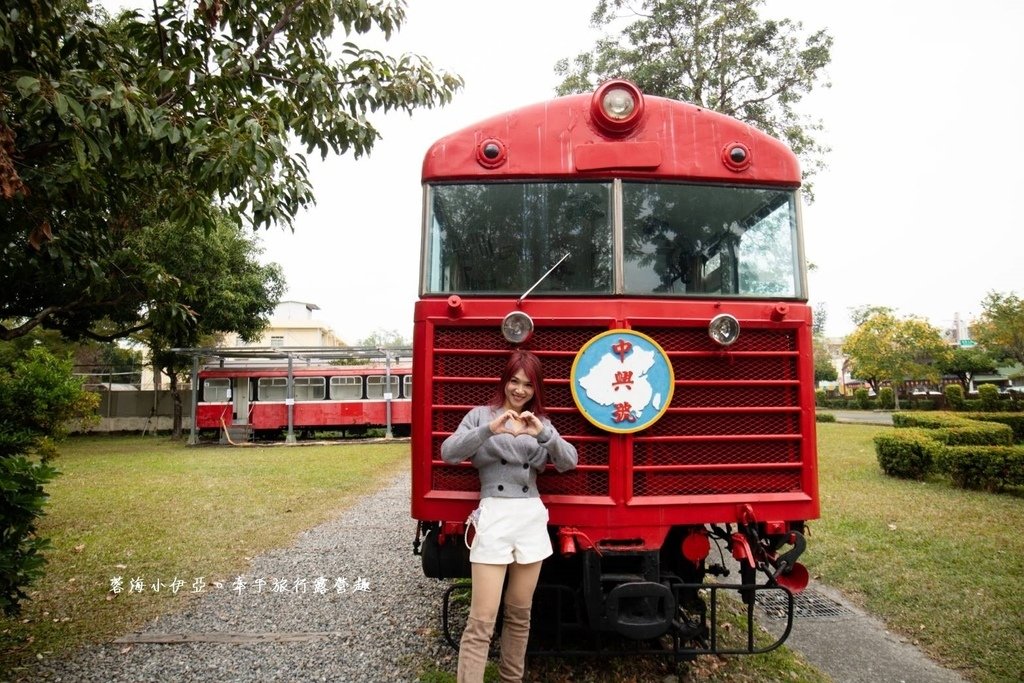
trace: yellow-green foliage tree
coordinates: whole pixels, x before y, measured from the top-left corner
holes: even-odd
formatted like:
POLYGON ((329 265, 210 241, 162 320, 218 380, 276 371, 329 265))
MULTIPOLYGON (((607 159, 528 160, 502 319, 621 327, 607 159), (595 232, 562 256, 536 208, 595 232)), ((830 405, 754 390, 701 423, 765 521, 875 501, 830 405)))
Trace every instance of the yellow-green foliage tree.
MULTIPOLYGON (((943 341, 940 331, 926 321, 913 317, 897 318, 890 308, 874 308, 865 311, 856 330, 848 336, 843 346, 843 353, 849 357, 853 366, 853 376, 869 382, 878 391, 881 382, 889 381, 896 390, 907 380, 926 379, 937 383, 939 375, 936 363, 945 360, 950 352, 948 345, 943 341)), ((896 391, 896 409, 900 408, 896 391)))
POLYGON ((997 357, 1015 361, 1024 365, 1024 300, 1014 293, 1007 294, 990 292, 982 302, 983 310, 979 320, 972 326, 972 333, 980 345, 997 357))

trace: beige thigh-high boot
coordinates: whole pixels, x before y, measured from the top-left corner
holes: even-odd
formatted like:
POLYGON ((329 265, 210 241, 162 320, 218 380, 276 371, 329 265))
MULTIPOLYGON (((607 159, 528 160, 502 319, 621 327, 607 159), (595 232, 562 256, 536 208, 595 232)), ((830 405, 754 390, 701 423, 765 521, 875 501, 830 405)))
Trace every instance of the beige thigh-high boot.
POLYGON ((488 655, 489 648, 494 626, 494 620, 487 621, 470 616, 468 620, 460 642, 457 673, 457 683, 482 683, 488 655))
POLYGON ((518 606, 506 602, 504 610, 504 621, 500 641, 500 682, 505 683, 521 683, 525 672, 525 659, 530 630, 531 616, 531 606, 518 606))

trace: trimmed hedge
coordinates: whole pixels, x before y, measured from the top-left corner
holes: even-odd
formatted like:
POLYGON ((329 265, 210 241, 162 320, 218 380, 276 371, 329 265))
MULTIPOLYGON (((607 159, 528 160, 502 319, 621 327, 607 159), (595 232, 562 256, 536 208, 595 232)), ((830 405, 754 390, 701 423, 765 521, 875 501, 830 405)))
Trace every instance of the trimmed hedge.
POLYGON ((858 407, 861 409, 867 409, 869 406, 869 391, 865 388, 859 388, 854 391, 854 397, 858 407))
POLYGON ((971 420, 999 423, 1007 425, 1012 429, 1014 441, 1020 443, 1024 442, 1024 414, 1016 413, 966 413, 962 416, 971 420))
POLYGON ((999 390, 997 386, 992 384, 981 384, 977 389, 982 406, 982 410, 990 412, 996 411, 999 407, 999 390))
POLYGON ((965 416, 939 412, 926 414, 911 412, 897 412, 892 415, 893 424, 897 427, 920 427, 929 429, 950 428, 968 424, 965 416))
POLYGON ((934 437, 949 446, 973 445, 984 446, 1009 446, 1013 444, 1013 431, 1008 425, 989 422, 972 421, 958 426, 938 428, 932 431, 934 437))
POLYGON ((877 396, 880 407, 884 410, 891 410, 895 408, 895 391, 890 387, 882 387, 878 392, 878 396, 877 396))
POLYGON ((1008 486, 1024 486, 1024 447, 1016 446, 978 448, 974 446, 950 446, 942 449, 936 456, 935 463, 938 469, 948 474, 956 485, 962 488, 984 490, 996 493, 1008 486))
POLYGON ((886 432, 876 435, 874 439, 877 459, 881 468, 887 475, 901 478, 922 479, 933 471, 935 457, 942 447, 931 435, 929 430, 918 428, 904 428, 890 432, 886 432))
POLYGON ((964 392, 963 387, 957 384, 952 384, 945 386, 943 392, 947 402, 950 406, 957 410, 962 410, 964 406, 964 392))
POLYGON ((893 413, 894 431, 877 435, 874 441, 878 460, 883 472, 891 476, 920 479, 935 471, 947 474, 958 487, 999 491, 1008 486, 1024 486, 1024 446, 1012 446, 1024 429, 1024 416, 995 413, 952 414, 954 413, 893 413))
POLYGON ((834 414, 830 413, 816 413, 816 421, 823 423, 832 423, 836 422, 836 418, 834 414))

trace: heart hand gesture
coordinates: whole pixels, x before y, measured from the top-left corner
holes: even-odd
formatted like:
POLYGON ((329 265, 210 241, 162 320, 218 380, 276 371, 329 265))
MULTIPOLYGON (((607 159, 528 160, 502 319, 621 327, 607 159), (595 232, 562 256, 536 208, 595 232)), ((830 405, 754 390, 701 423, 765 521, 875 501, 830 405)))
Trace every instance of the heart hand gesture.
POLYGON ((536 437, 544 427, 539 419, 529 411, 518 413, 512 410, 506 410, 497 416, 489 425, 492 434, 508 434, 515 436, 526 434, 536 437))

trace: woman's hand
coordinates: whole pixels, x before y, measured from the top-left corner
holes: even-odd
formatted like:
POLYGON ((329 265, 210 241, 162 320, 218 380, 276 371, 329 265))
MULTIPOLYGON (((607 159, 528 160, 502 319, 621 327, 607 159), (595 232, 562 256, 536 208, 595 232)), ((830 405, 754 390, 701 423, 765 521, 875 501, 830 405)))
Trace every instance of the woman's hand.
POLYGON ((522 423, 525 433, 526 433, 534 437, 538 436, 543 429, 543 425, 539 418, 529 411, 524 411, 518 415, 518 420, 522 423))
POLYGON ((506 410, 501 413, 493 420, 489 424, 490 431, 495 435, 504 433, 515 434, 513 430, 509 428, 508 423, 512 422, 513 424, 517 422, 519 417, 518 414, 511 410, 506 410))
POLYGON ((488 424, 492 434, 508 434, 515 436, 526 434, 536 437, 543 430, 543 425, 538 417, 528 411, 517 413, 512 410, 505 410, 488 424))

